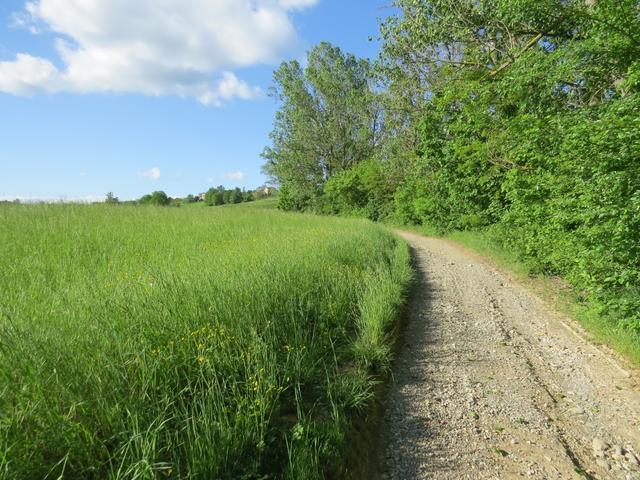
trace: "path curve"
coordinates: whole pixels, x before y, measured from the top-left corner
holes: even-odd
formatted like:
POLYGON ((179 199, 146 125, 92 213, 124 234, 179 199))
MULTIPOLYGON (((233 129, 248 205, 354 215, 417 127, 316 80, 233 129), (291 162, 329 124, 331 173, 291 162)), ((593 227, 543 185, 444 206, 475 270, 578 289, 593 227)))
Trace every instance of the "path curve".
POLYGON ((415 257, 419 280, 412 299, 403 345, 394 366, 394 380, 388 400, 386 419, 388 434, 382 477, 389 479, 499 479, 525 478, 548 479, 611 479, 640 480, 640 392, 636 376, 624 368, 613 355, 587 341, 576 323, 552 311, 538 298, 477 257, 451 242, 406 232, 396 232, 410 243, 415 257))

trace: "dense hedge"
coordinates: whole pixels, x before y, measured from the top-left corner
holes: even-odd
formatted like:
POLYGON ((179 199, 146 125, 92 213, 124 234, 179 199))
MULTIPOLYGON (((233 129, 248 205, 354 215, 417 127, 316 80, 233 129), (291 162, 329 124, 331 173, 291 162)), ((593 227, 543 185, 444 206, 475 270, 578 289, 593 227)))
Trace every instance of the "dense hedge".
POLYGON ((540 271, 560 274, 581 289, 598 297, 623 325, 640 333, 640 94, 613 103, 605 104, 599 107, 557 117, 511 138, 513 157, 533 155, 541 161, 535 169, 510 171, 502 185, 508 204, 498 224, 506 245, 521 253, 524 258, 532 258, 540 271), (540 146, 532 152, 528 151, 531 144, 540 146))
MULTIPOLYGON (((355 165, 348 165, 314 182, 314 191, 301 206, 286 202, 286 195, 280 207, 311 209, 325 213, 361 215, 374 219, 393 217, 405 223, 429 225, 443 232, 455 230, 485 230, 537 272, 562 276, 573 285, 579 296, 600 307, 601 315, 626 331, 640 334, 640 3, 635 0, 395 0, 401 13, 388 18, 381 26, 382 53, 370 82, 369 101, 384 112, 371 128, 376 147, 355 165)), ((296 168, 318 164, 314 141, 307 137, 306 152, 295 151, 296 168)), ((274 175, 284 190, 296 191, 292 177, 274 175)), ((286 135, 279 139, 286 145, 293 144, 286 135)), ((279 164, 278 155, 270 158, 271 164, 279 164)))
POLYGON ((486 144, 468 146, 464 149, 451 148, 446 157, 448 161, 431 170, 433 157, 422 166, 427 172, 410 178, 395 195, 396 214, 405 222, 429 224, 441 230, 491 228, 504 247, 516 253, 536 272, 564 276, 580 293, 598 301, 607 316, 614 317, 621 326, 640 332, 640 95, 636 94, 620 100, 574 112, 546 117, 525 116, 514 121, 500 136, 502 160, 511 164, 512 168, 498 168, 482 158, 486 144))

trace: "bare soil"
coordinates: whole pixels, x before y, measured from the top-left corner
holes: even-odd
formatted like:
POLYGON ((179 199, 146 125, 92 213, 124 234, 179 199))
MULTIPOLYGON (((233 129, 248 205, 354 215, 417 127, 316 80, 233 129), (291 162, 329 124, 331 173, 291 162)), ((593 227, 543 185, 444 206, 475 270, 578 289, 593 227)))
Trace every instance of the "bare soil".
POLYGON ((418 276, 402 348, 397 357, 385 421, 388 440, 384 455, 382 478, 393 479, 501 479, 523 478, 550 479, 640 479, 640 392, 637 375, 626 368, 612 352, 591 342, 575 322, 553 311, 540 299, 481 259, 449 241, 424 237, 408 232, 397 232, 408 240, 414 252, 418 276))

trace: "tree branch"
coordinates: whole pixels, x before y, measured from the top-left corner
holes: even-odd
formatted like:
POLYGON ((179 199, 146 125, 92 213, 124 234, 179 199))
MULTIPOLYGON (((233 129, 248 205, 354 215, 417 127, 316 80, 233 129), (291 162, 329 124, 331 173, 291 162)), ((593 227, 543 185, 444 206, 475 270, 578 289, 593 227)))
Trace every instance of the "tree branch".
POLYGON ((499 66, 497 69, 493 70, 486 75, 483 80, 494 77, 502 71, 512 64, 522 55, 528 50, 534 46, 544 35, 543 33, 539 33, 534 37, 518 52, 508 61, 499 66))

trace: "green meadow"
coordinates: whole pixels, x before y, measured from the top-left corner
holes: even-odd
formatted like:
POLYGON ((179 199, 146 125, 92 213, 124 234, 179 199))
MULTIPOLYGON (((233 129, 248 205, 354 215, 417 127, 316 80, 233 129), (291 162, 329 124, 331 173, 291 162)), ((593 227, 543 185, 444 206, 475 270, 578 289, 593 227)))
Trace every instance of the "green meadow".
POLYGON ((214 208, 173 208, 95 205, 0 205, 0 479, 138 479, 183 478, 211 479, 344 478, 346 441, 352 417, 372 399, 375 374, 385 370, 389 361, 388 337, 411 275, 407 246, 383 228, 368 221, 290 214, 257 205, 214 208))

